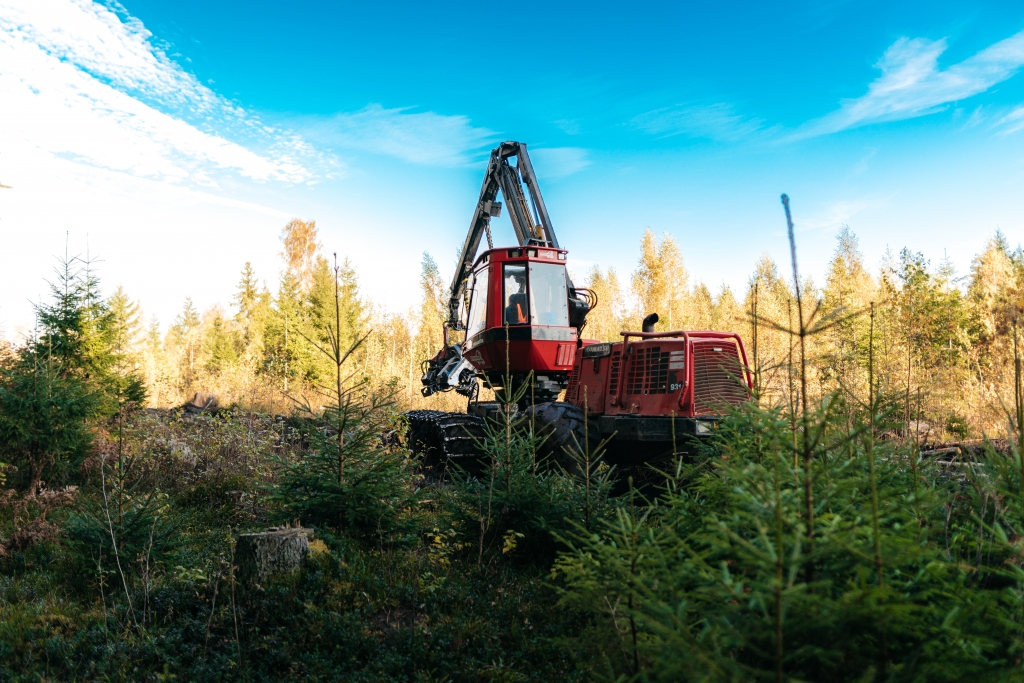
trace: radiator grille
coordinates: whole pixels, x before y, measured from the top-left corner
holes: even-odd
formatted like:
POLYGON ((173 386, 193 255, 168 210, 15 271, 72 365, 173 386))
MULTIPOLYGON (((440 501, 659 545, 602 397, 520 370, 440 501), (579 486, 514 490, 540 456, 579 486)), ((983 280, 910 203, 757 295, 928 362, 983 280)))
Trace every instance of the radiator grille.
POLYGON ((617 350, 612 353, 609 374, 609 394, 615 396, 618 388, 621 368, 621 350, 617 350))
POLYGON ((633 347, 635 351, 630 359, 625 387, 625 393, 634 395, 661 394, 667 393, 669 356, 668 352, 662 353, 660 347, 633 347))
POLYGON ((723 413, 725 408, 739 405, 748 399, 747 387, 742 383, 743 371, 735 343, 726 341, 702 342, 693 343, 693 384, 694 415, 714 415, 723 413))

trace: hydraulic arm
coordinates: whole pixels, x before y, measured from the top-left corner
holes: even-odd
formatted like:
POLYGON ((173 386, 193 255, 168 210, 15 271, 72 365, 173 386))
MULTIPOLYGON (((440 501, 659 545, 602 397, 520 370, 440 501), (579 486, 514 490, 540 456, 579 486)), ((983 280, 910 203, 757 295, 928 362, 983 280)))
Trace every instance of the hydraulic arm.
POLYGON ((525 144, 508 140, 492 151, 478 201, 452 282, 448 324, 453 329, 461 329, 462 323, 460 313, 466 286, 482 237, 487 235, 488 249, 493 247, 489 226, 491 218, 500 216, 503 205, 495 200, 500 189, 520 247, 528 245, 559 247, 525 144), (515 157, 518 163, 515 167, 508 162, 515 157))

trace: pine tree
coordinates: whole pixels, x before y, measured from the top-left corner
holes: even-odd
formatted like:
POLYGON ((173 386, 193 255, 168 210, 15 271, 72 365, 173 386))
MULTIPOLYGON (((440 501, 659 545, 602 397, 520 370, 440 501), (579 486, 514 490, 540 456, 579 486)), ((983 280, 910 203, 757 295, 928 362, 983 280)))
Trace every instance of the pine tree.
POLYGON ((828 343, 824 352, 828 359, 824 380, 831 383, 830 388, 842 386, 859 395, 863 389, 863 371, 866 355, 864 350, 867 336, 868 317, 864 313, 876 296, 876 284, 864 265, 857 238, 848 226, 843 226, 837 237, 838 244, 827 273, 822 308, 823 318, 833 318, 834 324, 827 333, 828 343))
POLYGON ((187 395, 191 392, 196 379, 198 356, 201 349, 201 321, 198 313, 190 297, 187 297, 181 313, 177 316, 171 329, 177 343, 181 355, 179 363, 183 371, 182 376, 182 392, 187 395))
POLYGON ((111 372, 111 381, 115 385, 114 390, 121 405, 128 403, 139 405, 145 402, 146 396, 145 382, 139 371, 141 363, 139 349, 141 333, 141 309, 138 303, 132 301, 120 285, 106 302, 107 315, 104 322, 104 336, 109 340, 112 357, 111 372))
POLYGON ((744 316, 731 289, 724 283, 714 302, 711 329, 721 331, 745 333, 746 329, 743 324, 744 316))
POLYGON ((238 344, 236 339, 223 316, 218 311, 210 318, 208 331, 205 338, 207 361, 207 370, 212 374, 220 374, 224 372, 237 362, 238 354, 238 344))
POLYGON ((756 325, 745 332, 751 347, 751 361, 759 378, 763 397, 770 403, 792 401, 791 376, 788 369, 792 347, 790 337, 778 328, 791 327, 795 314, 794 298, 788 283, 779 275, 777 264, 765 253, 758 261, 749 282, 744 308, 752 323, 756 320, 756 325))
POLYGON ((641 254, 637 268, 632 277, 633 291, 639 305, 637 319, 657 311, 660 319, 656 329, 663 330, 683 329, 688 323, 689 296, 688 275, 678 246, 672 237, 666 234, 659 242, 651 230, 647 228, 641 242, 641 254))
POLYGON ((691 300, 692 304, 691 310, 692 314, 689 321, 689 326, 696 330, 705 330, 714 329, 714 302, 711 292, 705 284, 701 281, 694 289, 691 300))
POLYGON ((299 361, 304 355, 305 348, 301 345, 301 331, 305 329, 306 313, 303 308, 297 280, 291 273, 287 272, 281 278, 271 315, 267 321, 264 346, 265 366, 270 373, 280 381, 280 387, 287 392, 294 378, 301 377, 303 364, 299 361))
POLYGON ((243 326, 243 332, 246 343, 251 343, 253 337, 255 320, 257 316, 256 310, 259 303, 260 294, 255 273, 251 263, 247 261, 243 268, 233 301, 237 311, 235 320, 243 326))
POLYGON ((421 297, 417 329, 414 342, 417 355, 422 358, 429 358, 439 351, 443 343, 443 333, 442 326, 448 316, 447 305, 448 289, 441 278, 438 266, 429 253, 424 252, 421 263, 421 273, 420 277, 421 297))
POLYGON ((685 267, 681 251, 675 240, 669 235, 665 233, 659 246, 659 257, 665 281, 666 300, 663 307, 666 312, 665 329, 670 330, 682 329, 690 325, 689 316, 689 274, 685 267))
POLYGON ((991 344, 1007 328, 1009 305, 1012 298, 1011 292, 1016 289, 1018 269, 1014 263, 1007 240, 998 230, 994 237, 989 240, 984 251, 973 259, 971 270, 971 279, 968 291, 968 296, 978 316, 982 326, 983 344, 991 344))
POLYGON ((164 339, 161 333, 159 320, 153 315, 147 330, 144 345, 145 372, 147 392, 150 398, 151 407, 159 407, 167 402, 173 383, 168 376, 168 371, 164 339))

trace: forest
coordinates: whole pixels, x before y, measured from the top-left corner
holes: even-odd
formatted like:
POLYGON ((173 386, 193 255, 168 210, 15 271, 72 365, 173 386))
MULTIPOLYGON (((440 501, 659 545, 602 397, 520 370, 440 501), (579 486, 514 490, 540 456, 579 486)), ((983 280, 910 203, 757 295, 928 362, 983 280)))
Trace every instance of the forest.
POLYGON ((642 489, 603 462, 600 444, 571 454, 581 465, 568 469, 537 459, 540 436, 507 410, 482 441, 485 467, 438 478, 425 471, 402 439, 405 410, 464 410, 460 396, 419 396, 420 363, 441 348, 448 288, 433 257, 423 254, 419 309, 385 312, 360 288, 355 265, 321 245, 315 222, 295 219, 282 228, 282 275, 271 283, 246 263, 228 309, 197 310, 189 298, 166 330, 120 287, 109 293, 94 260, 60 258, 31 336, 0 348, 0 680, 703 681, 1020 680, 1024 655, 1024 347, 1024 253, 997 231, 964 275, 909 248, 866 264, 852 229, 842 228, 823 283, 803 278, 794 263, 759 259, 743 292, 692 281, 677 241, 645 231, 636 268, 628 276, 598 267, 573 276, 598 295, 584 336, 611 341, 655 311, 661 328, 736 331, 744 339, 755 383, 751 401, 723 416, 714 435, 642 489), (234 544, 242 532, 300 524, 316 534, 300 573, 266 585, 246 585, 238 578, 234 544), (199 393, 216 395, 219 410, 182 409, 199 393))

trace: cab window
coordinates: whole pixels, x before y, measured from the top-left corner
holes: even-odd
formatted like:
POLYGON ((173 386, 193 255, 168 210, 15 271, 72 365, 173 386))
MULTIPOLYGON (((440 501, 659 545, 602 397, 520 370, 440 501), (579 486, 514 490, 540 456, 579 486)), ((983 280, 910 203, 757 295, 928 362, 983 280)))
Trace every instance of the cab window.
POLYGON ((470 297, 469 318, 467 329, 467 339, 483 331, 486 327, 487 307, 488 268, 486 267, 475 273, 470 297))
POLYGON ((503 323, 510 326, 519 325, 528 325, 530 321, 530 309, 527 297, 527 268, 525 263, 505 263, 503 267, 503 292, 504 308, 503 323))

